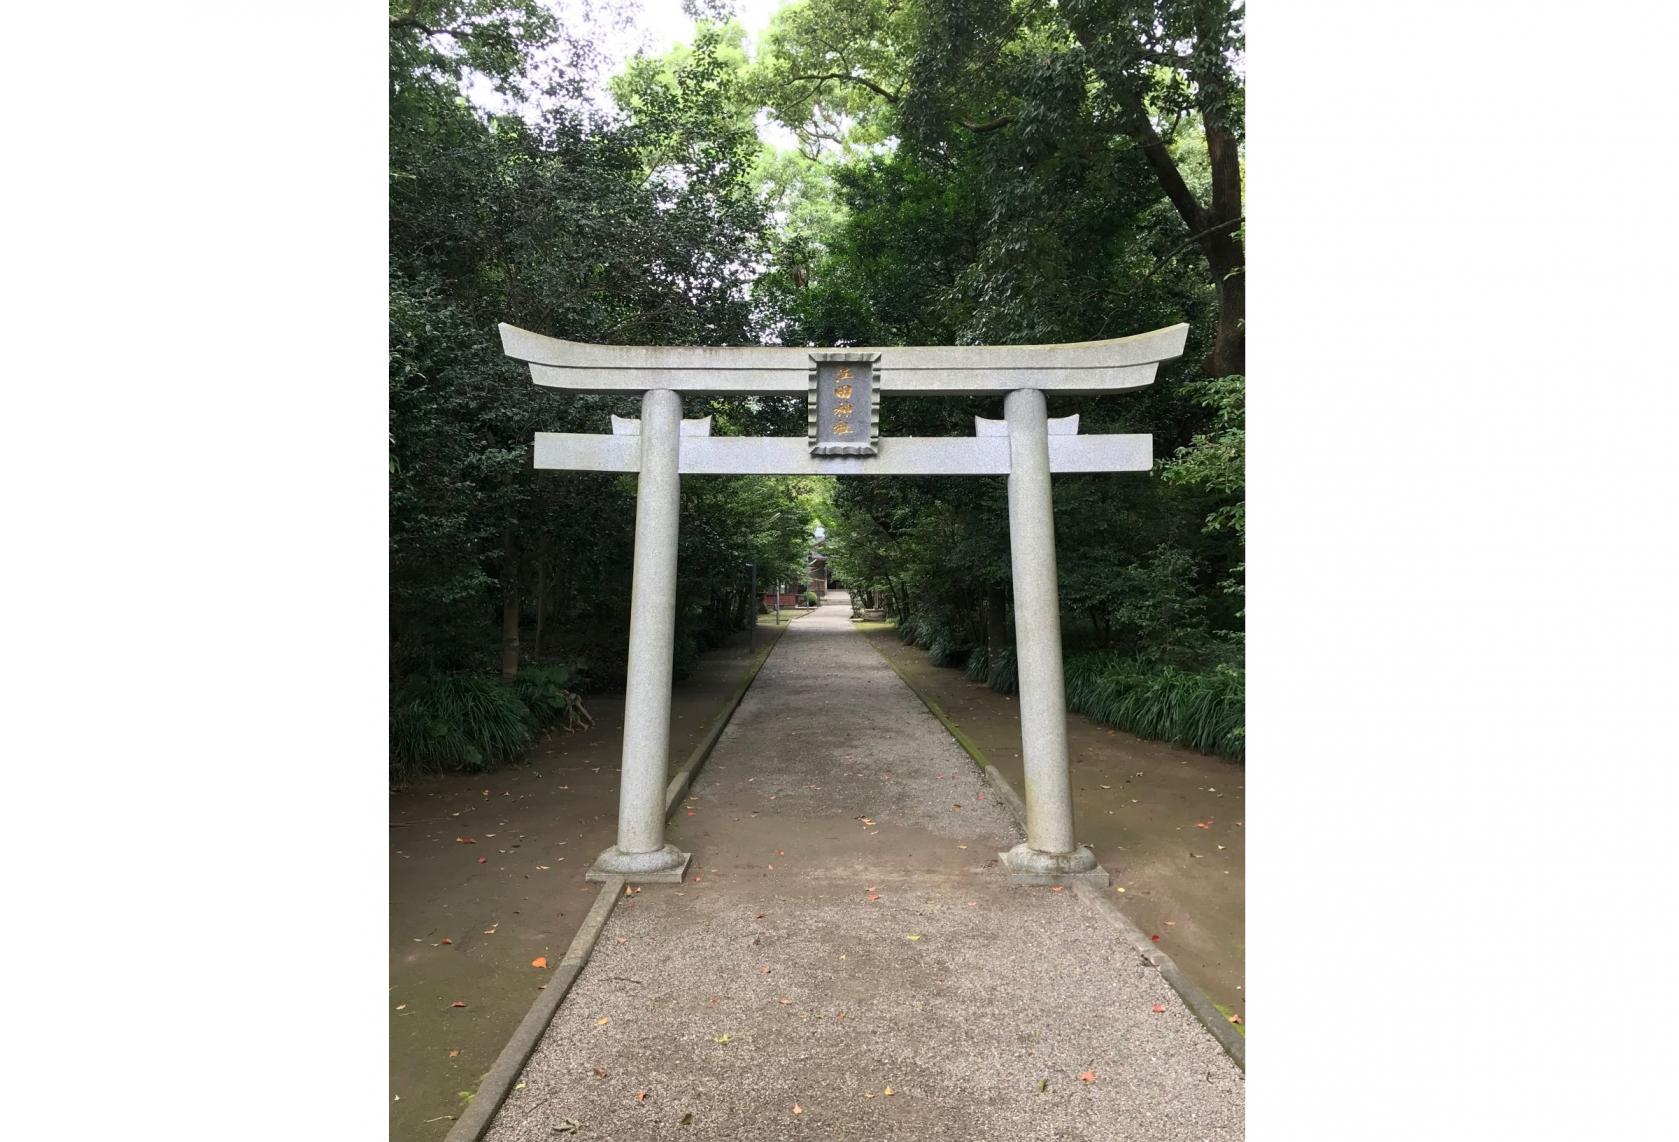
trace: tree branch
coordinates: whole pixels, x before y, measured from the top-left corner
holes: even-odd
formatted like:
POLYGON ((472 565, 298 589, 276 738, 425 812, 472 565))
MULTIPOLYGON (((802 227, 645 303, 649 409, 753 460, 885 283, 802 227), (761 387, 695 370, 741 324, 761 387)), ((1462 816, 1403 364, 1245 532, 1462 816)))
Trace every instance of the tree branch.
POLYGON ((446 28, 434 28, 423 23, 416 17, 411 15, 393 18, 389 22, 390 30, 394 31, 411 28, 421 31, 427 37, 446 35, 458 38, 466 38, 471 34, 471 30, 458 30, 446 28))
POLYGON ((819 81, 837 80, 856 84, 866 87, 890 103, 896 104, 901 99, 899 95, 888 91, 878 84, 864 77, 848 73, 826 73, 824 74, 796 75, 788 76, 788 82, 799 81, 819 81))
POLYGON ((1131 132, 1139 143, 1146 159, 1154 170, 1169 200, 1192 231, 1204 229, 1206 225, 1206 212, 1184 181, 1165 143, 1155 130, 1140 102, 1133 109, 1133 123, 1131 132))
POLYGON ((1219 223, 1191 236, 1165 255, 1158 259, 1154 267, 1147 276, 1151 277, 1179 254, 1197 244, 1206 237, 1223 230, 1238 226, 1244 222, 1245 218, 1240 216, 1219 223))

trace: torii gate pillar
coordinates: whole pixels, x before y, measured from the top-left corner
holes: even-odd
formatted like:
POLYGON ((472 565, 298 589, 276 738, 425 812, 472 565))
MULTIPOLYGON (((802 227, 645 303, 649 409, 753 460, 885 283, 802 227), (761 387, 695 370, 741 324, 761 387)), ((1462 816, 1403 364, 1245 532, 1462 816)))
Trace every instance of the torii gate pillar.
MULTIPOLYGON (((1011 565, 1028 840, 1000 856, 1016 878, 1059 880, 1099 871, 1092 849, 1074 843, 1059 600, 1051 489, 1047 403, 1040 389, 1019 389, 1004 398, 1010 458, 1008 489, 1011 565)), ((1096 878, 1107 884, 1105 872, 1096 878)))
POLYGON ((586 874, 592 880, 621 875, 632 881, 680 881, 690 857, 664 840, 681 474, 833 475, 1007 475, 1028 838, 1001 856, 1012 882, 1040 884, 1109 880, 1090 849, 1074 840, 1051 488, 1051 473, 1146 471, 1152 467, 1152 438, 1145 435, 1078 436, 1077 416, 1048 420, 1046 395, 1114 393, 1151 384, 1159 363, 1182 354, 1188 328, 1184 324, 1128 338, 1066 345, 809 350, 800 348, 606 347, 558 340, 502 325, 507 355, 527 361, 538 384, 597 393, 642 394, 641 421, 613 420, 613 435, 537 433, 536 467, 639 473, 618 839, 586 874), (808 438, 712 438, 708 420, 682 420, 681 391, 753 395, 807 393, 808 438), (974 437, 884 439, 878 435, 881 393, 916 395, 1005 395, 1005 421, 978 420, 974 437))
POLYGON ((664 841, 665 789, 668 760, 677 578, 680 489, 681 398, 671 389, 650 389, 643 395, 639 437, 639 465, 629 643, 621 762, 618 843, 601 853, 587 875, 590 880, 620 874, 637 880, 680 881, 690 856, 664 841))

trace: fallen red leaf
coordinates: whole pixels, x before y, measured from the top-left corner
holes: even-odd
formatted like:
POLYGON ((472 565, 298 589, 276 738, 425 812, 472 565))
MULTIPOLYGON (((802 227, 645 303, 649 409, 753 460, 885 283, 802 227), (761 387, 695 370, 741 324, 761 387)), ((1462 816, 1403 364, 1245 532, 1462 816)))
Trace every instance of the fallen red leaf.
POLYGON ((1152 934, 1150 938, 1153 941, 1158 942, 1162 937, 1158 934, 1152 934))
POLYGON ((449 938, 443 938, 440 942, 444 945, 451 945, 453 941, 449 938))
POLYGON ((644 1090, 636 1093, 635 1097, 638 1102, 644 1103, 649 1098, 649 1093, 644 1090))
POLYGON ((482 864, 487 863, 487 857, 479 857, 477 863, 482 864))
POLYGON ((604 1069, 599 1067, 594 1067, 594 1074, 599 1078, 605 1079, 608 1075, 608 1072, 604 1069))
POLYGON ((468 1005, 463 1001, 453 1001, 450 1006, 452 1008, 464 1008, 468 1005))
POLYGON ((1092 1070, 1088 1070, 1079 1075, 1081 1081, 1088 1083, 1094 1082, 1096 1076, 1092 1070))
POLYGON ((1151 1009, 1153 1013, 1164 1013, 1166 1009, 1164 1005, 1160 1004, 1156 1004, 1151 1009))
POLYGON ((476 844, 477 842, 475 838, 469 837, 457 837, 456 839, 457 843, 464 844, 476 844))
POLYGON ((539 956, 530 963, 533 968, 546 969, 548 964, 545 956, 539 956))

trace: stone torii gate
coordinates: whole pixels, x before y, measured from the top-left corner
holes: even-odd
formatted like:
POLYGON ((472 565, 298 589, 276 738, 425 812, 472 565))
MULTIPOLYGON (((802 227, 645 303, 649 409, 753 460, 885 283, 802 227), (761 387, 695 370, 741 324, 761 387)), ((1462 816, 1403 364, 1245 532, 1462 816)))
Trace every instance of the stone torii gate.
POLYGON ((1108 879, 1088 847, 1074 844, 1050 474, 1150 470, 1151 435, 1077 436, 1077 417, 1047 418, 1046 394, 1089 395, 1133 390, 1153 382, 1159 363, 1182 354, 1188 327, 1182 324, 1127 338, 1059 345, 819 350, 795 347, 616 347, 564 341, 502 324, 506 355, 527 362, 536 384, 585 392, 641 395, 641 420, 612 417, 612 434, 536 433, 536 468, 638 473, 628 672, 617 843, 599 855, 588 877, 623 876, 635 882, 680 882, 690 856, 664 840, 681 475, 1007 475, 1014 611, 1028 839, 1001 856, 1012 880, 1039 884, 1108 879), (770 438, 712 437, 709 419, 683 420, 681 394, 808 396, 807 437, 770 438), (882 395, 968 396, 1005 394, 1003 421, 978 418, 973 438, 879 438, 879 411, 882 395))

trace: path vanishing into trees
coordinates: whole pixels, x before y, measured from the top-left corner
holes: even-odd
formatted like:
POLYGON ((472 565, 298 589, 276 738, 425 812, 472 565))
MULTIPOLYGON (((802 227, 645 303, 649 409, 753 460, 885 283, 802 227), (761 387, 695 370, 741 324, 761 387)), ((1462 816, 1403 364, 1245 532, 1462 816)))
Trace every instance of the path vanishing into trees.
POLYGON ((790 627, 740 706, 670 830, 670 839, 695 855, 685 884, 645 887, 622 900, 486 1137, 496 1142, 552 1140, 557 1129, 580 1137, 722 1139, 763 1137, 947 1139, 1240 1139, 1244 1090, 1241 1073, 1166 982, 1072 889, 1011 887, 998 866, 997 854, 1020 839, 1015 824, 968 757, 848 620, 848 608, 830 604, 790 627))

